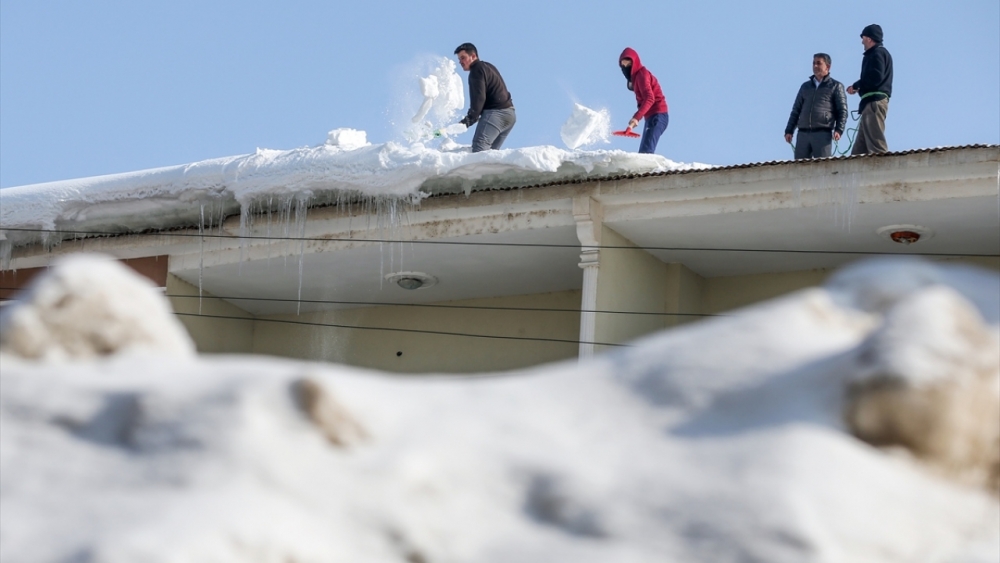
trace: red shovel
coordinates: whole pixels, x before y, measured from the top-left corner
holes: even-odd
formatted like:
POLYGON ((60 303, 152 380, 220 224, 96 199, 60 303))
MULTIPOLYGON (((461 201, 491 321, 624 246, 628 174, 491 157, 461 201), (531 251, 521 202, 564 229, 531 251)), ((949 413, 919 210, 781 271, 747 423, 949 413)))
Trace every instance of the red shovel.
POLYGON ((637 138, 642 135, 632 132, 632 128, 629 127, 624 130, 620 131, 614 131, 612 134, 616 136, 620 136, 630 138, 637 138))

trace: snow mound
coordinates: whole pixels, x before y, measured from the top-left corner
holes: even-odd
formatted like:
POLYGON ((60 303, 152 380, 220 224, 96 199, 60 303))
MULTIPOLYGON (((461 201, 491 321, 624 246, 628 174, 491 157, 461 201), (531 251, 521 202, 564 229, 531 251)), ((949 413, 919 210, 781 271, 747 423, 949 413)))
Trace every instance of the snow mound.
POLYGON ((352 150, 364 147, 369 145, 366 132, 348 128, 340 128, 329 131, 325 145, 335 147, 345 150, 352 150))
POLYGON ((26 291, 23 299, 3 309, 0 319, 0 352, 24 358, 54 361, 70 361, 126 353, 153 354, 173 356, 192 356, 196 349, 184 328, 174 317, 167 301, 151 283, 110 257, 96 255, 76 254, 56 260, 49 271, 38 277, 26 291))
MULTIPOLYGON (((1000 546, 1000 501, 987 490, 928 468, 927 458, 902 443, 883 451, 855 438, 843 415, 858 382, 872 381, 873 365, 910 369, 901 354, 941 354, 913 349, 893 336, 908 322, 913 343, 937 340, 937 350, 968 350, 978 357, 997 349, 979 337, 997 332, 996 311, 978 297, 1000 284, 997 274, 911 263, 891 266, 955 282, 898 291, 876 309, 860 309, 888 266, 874 261, 843 272, 833 283, 721 317, 651 336, 631 348, 595 358, 489 377, 399 377, 329 365, 253 357, 182 358, 152 363, 136 359, 70 365, 4 362, 0 399, 0 559, 15 561, 142 561, 147 562, 328 561, 554 561, 605 562, 715 561, 822 562, 990 561, 1000 546)), ((965 376, 954 374, 906 379, 915 389, 933 385, 965 386, 965 376)), ((943 425, 952 442, 965 443, 966 431, 999 424, 988 416, 971 425, 943 425)))
POLYGON ((907 449, 942 474, 956 480, 1000 492, 1000 332, 987 326, 975 308, 955 290, 941 285, 921 289, 901 299, 886 313, 884 322, 861 346, 846 412, 848 424, 855 435, 876 446, 899 446, 907 449))
POLYGON ((575 102, 573 112, 563 125, 560 132, 562 140, 569 149, 573 150, 577 148, 602 142, 607 143, 610 133, 610 112, 606 109, 594 110, 575 102))

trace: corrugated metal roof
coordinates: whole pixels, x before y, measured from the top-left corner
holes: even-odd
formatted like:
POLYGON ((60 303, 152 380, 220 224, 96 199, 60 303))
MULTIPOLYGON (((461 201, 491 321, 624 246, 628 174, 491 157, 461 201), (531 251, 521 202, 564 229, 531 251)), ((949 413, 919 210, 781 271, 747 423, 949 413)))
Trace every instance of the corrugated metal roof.
MULTIPOLYGON (((868 154, 844 156, 838 156, 816 159, 792 160, 778 160, 730 165, 724 165, 707 168, 665 171, 634 174, 622 174, 599 176, 590 176, 581 178, 557 180, 549 182, 511 186, 474 188, 473 191, 483 191, 496 190, 501 191, 536 188, 597 182, 626 180, 643 178, 714 172, 729 170, 776 166, 808 166, 831 161, 839 161, 887 158, 922 153, 930 153, 969 149, 979 149, 1000 148, 1000 144, 972 144, 968 145, 913 149, 875 154, 868 154)), ((432 196, 447 195, 455 195, 447 193, 439 193, 432 196)))

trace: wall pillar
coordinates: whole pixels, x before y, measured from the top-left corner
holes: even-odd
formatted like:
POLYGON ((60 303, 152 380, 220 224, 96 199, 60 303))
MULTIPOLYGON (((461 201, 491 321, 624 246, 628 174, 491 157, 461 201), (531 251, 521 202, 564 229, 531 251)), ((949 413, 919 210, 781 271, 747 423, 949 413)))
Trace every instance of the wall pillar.
POLYGON ((594 344, 596 332, 597 314, 593 311, 597 310, 600 254, 600 244, 603 218, 601 204, 587 195, 574 197, 573 212, 577 227, 577 235, 581 245, 581 260, 579 265, 584 272, 581 302, 579 358, 584 359, 594 355, 594 344))

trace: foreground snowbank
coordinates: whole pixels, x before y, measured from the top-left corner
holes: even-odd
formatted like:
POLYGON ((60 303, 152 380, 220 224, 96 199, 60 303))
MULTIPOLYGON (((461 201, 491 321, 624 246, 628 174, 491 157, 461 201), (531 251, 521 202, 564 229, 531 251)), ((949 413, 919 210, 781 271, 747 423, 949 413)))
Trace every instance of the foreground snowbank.
MULTIPOLYGON (((864 383, 891 381, 890 388, 920 392, 929 385, 982 383, 983 404, 1000 402, 1000 280, 995 273, 909 261, 876 261, 844 270, 825 287, 807 290, 721 318, 649 337, 630 349, 580 364, 567 363, 493 377, 397 377, 336 366, 246 357, 184 358, 158 363, 130 357, 69 365, 31 363, 6 355, 0 381, 0 559, 15 561, 219 561, 571 561, 994 562, 1000 549, 1000 506, 994 481, 981 482, 934 466, 936 452, 898 441, 881 451, 853 437, 843 415, 864 396, 864 383)), ((967 437, 994 436, 997 418, 978 418, 973 424, 943 425, 967 437)))

